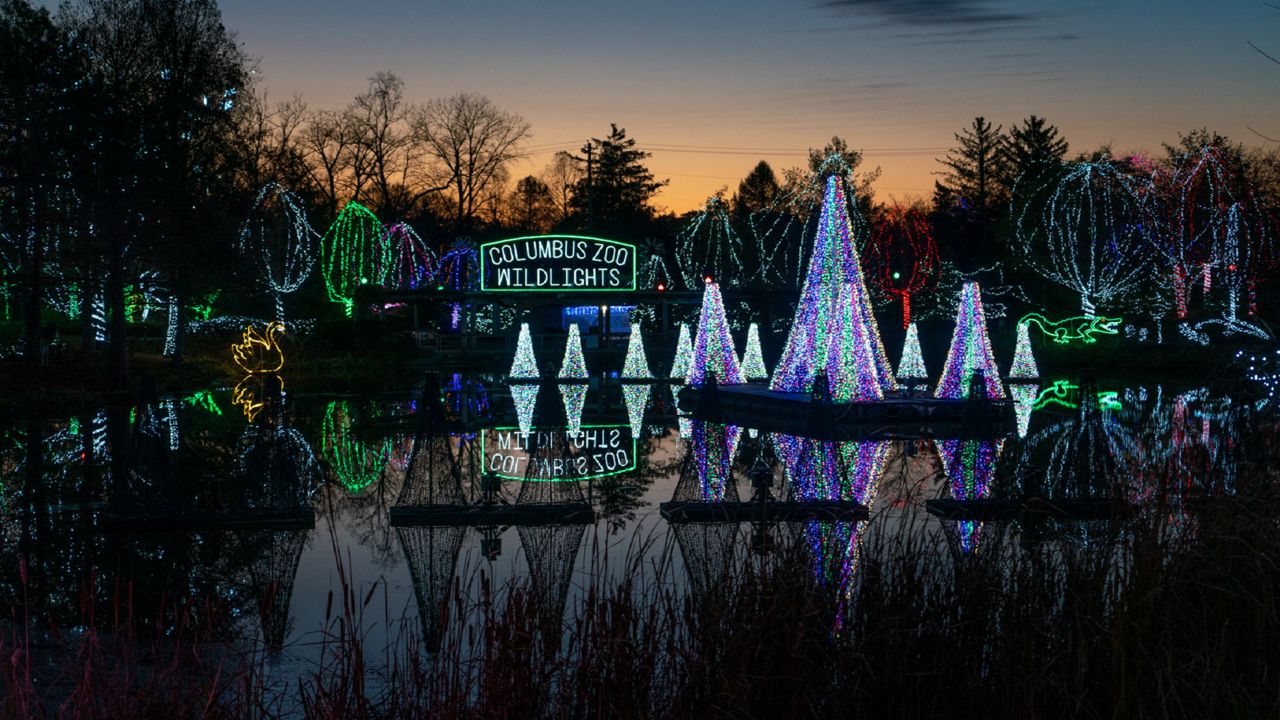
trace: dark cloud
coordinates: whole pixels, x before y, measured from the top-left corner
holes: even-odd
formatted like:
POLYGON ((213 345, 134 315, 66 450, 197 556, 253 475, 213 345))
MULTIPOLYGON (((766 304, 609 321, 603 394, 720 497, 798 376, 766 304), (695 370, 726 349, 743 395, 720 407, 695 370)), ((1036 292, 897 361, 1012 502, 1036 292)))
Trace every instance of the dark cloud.
POLYGON ((995 8, 992 3, 982 0, 829 0, 818 4, 818 7, 845 12, 876 16, 890 23, 915 27, 940 27, 986 29, 1007 29, 1012 26, 1024 26, 1041 20, 1039 15, 995 8))

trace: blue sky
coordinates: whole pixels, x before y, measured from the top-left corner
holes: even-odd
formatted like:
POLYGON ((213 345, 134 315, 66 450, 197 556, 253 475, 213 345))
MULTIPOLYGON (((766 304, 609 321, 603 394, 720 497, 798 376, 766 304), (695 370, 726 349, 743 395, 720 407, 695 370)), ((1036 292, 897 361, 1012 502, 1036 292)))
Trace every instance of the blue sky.
POLYGON ((479 92, 534 124, 533 154, 517 173, 538 172, 556 147, 575 148, 616 122, 654 152, 650 168, 672 182, 659 201, 679 212, 725 185, 731 189, 758 159, 768 159, 777 169, 802 163, 804 150, 836 134, 869 151, 868 163, 882 167, 878 196, 928 195, 939 150, 953 144, 952 135, 978 114, 1008 127, 1032 112, 1050 118, 1079 151, 1110 142, 1119 150, 1156 150, 1179 131, 1205 126, 1249 143, 1263 143, 1247 127, 1280 137, 1280 68, 1252 50, 1249 41, 1280 54, 1280 11, 1259 2, 1128 2, 1085 4, 967 0, 848 0, 826 3, 750 0, 729 4, 658 1, 627 4, 485 0, 457 4, 396 2, 262 2, 222 0, 225 22, 260 61, 261 82, 276 99, 300 92, 312 107, 342 107, 378 70, 391 70, 405 79, 409 97, 415 102, 463 91, 479 92))

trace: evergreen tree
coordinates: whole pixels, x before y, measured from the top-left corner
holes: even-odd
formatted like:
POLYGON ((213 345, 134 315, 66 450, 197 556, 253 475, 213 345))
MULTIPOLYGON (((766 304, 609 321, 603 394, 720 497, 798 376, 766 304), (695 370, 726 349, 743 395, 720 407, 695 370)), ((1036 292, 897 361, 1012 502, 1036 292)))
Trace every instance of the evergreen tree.
POLYGON ((1006 188, 1011 188, 1020 174, 1062 161, 1069 149, 1069 145, 1065 138, 1060 137, 1058 128, 1047 123, 1044 118, 1032 115, 1023 121, 1022 125, 1012 127, 1003 141, 1003 148, 1007 172, 1005 183, 1006 188))
POLYGON ((575 186, 571 203, 582 224, 590 230, 630 236, 642 231, 654 220, 654 210, 648 203, 668 181, 655 179, 643 162, 652 154, 635 148, 636 140, 626 137, 626 131, 611 123, 611 133, 604 139, 593 138, 590 142, 591 152, 590 167, 575 186))
MULTIPOLYGON (((959 145, 938 161, 947 169, 937 174, 943 176, 938 188, 950 194, 954 203, 951 210, 961 217, 973 248, 972 257, 961 260, 980 260, 987 254, 993 228, 998 221, 1008 200, 1001 181, 1007 174, 1001 127, 993 125, 979 115, 970 126, 954 135, 959 145)), ((935 208, 935 213, 946 208, 935 208)))
POLYGON ((742 219, 753 213, 767 209, 774 203, 781 189, 775 173, 767 161, 761 160, 740 183, 731 201, 734 214, 742 219))

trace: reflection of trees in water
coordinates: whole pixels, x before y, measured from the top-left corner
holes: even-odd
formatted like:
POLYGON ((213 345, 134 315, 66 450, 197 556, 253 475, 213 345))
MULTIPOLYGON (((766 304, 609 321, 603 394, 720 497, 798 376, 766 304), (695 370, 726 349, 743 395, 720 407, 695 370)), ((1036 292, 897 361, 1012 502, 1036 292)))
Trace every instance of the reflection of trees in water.
POLYGON ((378 481, 387 466, 391 450, 389 439, 366 441, 356 437, 352 427, 359 414, 359 419, 371 419, 378 414, 372 402, 354 408, 346 399, 329 402, 322 425, 322 455, 333 478, 349 492, 355 494, 361 493, 378 481))
POLYGON ((542 615, 539 627, 542 635, 544 652, 551 656, 560 642, 564 614, 573 566, 586 532, 586 524, 570 525, 521 526, 517 529, 529 567, 535 602, 534 606, 542 615))
POLYGON ((558 461, 568 461, 578 456, 578 451, 573 447, 567 432, 553 431, 531 433, 526 441, 526 475, 520 486, 516 501, 517 505, 548 505, 578 503, 585 503, 586 499, 581 484, 575 477, 571 479, 548 477, 539 474, 539 467, 553 466, 558 461))
POLYGON ((463 505, 467 503, 467 488, 473 485, 479 473, 481 459, 477 436, 473 433, 461 434, 448 434, 441 428, 423 427, 412 438, 412 448, 404 474, 404 479, 396 502, 397 506, 463 505))
POLYGON ((742 427, 692 419, 690 446, 681 467, 680 475, 672 499, 678 502, 734 502, 739 500, 738 489, 732 471, 734 458, 742 432, 742 427))
MULTIPOLYGON (((988 499, 991 495, 999 457, 1004 446, 1004 439, 945 439, 935 441, 935 446, 940 459, 948 493, 954 499, 962 502, 988 499)), ((944 523, 953 533, 952 538, 960 554, 969 554, 977 551, 983 530, 983 523, 975 520, 960 520, 944 523)))
POLYGON ((280 426, 248 425, 241 437, 236 467, 244 489, 239 503, 248 508, 294 508, 306 506, 323 481, 320 468, 310 445, 298 430, 280 426))
POLYGON ((726 590, 732 580, 735 556, 735 545, 739 531, 739 523, 735 522, 720 523, 680 523, 671 525, 681 552, 691 592, 695 598, 703 599, 711 597, 712 593, 726 590))
MULTIPOLYGON (((783 470, 788 498, 797 501, 828 500, 851 500, 871 507, 874 503, 888 458, 889 441, 829 441, 775 433, 770 436, 783 470)), ((868 522, 810 520, 794 525, 810 559, 817 586, 833 591, 841 603, 852 597, 860 565, 862 539, 868 522)))
POLYGON ((407 562, 426 648, 430 653, 440 650, 449 593, 466 530, 463 526, 447 527, 399 527, 396 531, 407 562))
POLYGON ((236 533, 236 542, 248 559, 238 571, 232 569, 235 584, 242 585, 244 594, 253 599, 256 606, 259 628, 268 647, 275 648, 282 647, 292 626, 292 620, 289 612, 299 563, 309 532, 304 530, 263 530, 236 533))

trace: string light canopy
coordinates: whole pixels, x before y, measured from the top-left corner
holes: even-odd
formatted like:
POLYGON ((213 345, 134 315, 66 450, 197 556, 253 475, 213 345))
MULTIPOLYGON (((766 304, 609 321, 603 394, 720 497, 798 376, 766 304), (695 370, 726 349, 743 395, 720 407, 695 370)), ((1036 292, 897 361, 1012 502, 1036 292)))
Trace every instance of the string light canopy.
POLYGON ((1098 304, 1114 304, 1122 295, 1135 290, 1149 275, 1150 248, 1154 240, 1155 221, 1150 212, 1147 183, 1107 161, 1069 163, 1056 173, 1028 172, 1015 184, 1013 208, 1016 235, 1023 248, 1023 261, 1039 275, 1080 295, 1082 314, 1093 318, 1098 304))
POLYGON ((730 287, 746 284, 745 269, 751 265, 743 262, 743 241, 734 230, 726 204, 720 195, 709 197, 704 206, 677 235, 675 257, 686 288, 697 289, 707 275, 730 287))
POLYGON ((359 287, 380 281, 379 271, 389 266, 386 231, 374 214, 360 203, 351 202, 346 204, 325 233, 321 245, 322 270, 330 300, 342 304, 349 317, 352 313, 355 293, 359 287))
POLYGON ((386 262, 385 266, 379 268, 376 273, 379 283, 385 288, 391 290, 414 290, 428 287, 435 282, 438 268, 435 253, 407 223, 396 223, 386 227, 383 244, 387 251, 380 257, 386 262))
POLYGON ((1006 397, 989 340, 979 284, 974 280, 963 285, 957 307, 956 324, 944 369, 934 394, 937 398, 953 399, 968 398, 972 378, 976 373, 981 373, 987 397, 991 399, 1000 399, 1006 397))
POLYGON ((1203 282, 1204 299, 1207 306, 1213 288, 1212 277, 1215 272, 1224 277, 1228 295, 1223 301, 1224 318, 1236 320, 1239 305, 1243 303, 1249 315, 1256 313, 1255 301, 1256 275, 1262 263, 1271 257, 1271 220, 1260 204, 1239 152, 1218 143, 1210 143, 1178 158, 1167 194, 1169 230, 1161 247, 1171 268, 1178 318, 1187 317, 1189 284, 1199 277, 1203 282))
POLYGON ((725 385, 742 384, 746 381, 739 367, 718 284, 714 282, 706 282, 693 355, 686 380, 687 384, 701 387, 707 380, 708 376, 714 376, 716 384, 725 385))
POLYGON ((896 388, 871 307, 854 240, 848 204, 840 177, 832 175, 827 178, 825 199, 814 242, 814 250, 785 350, 774 374, 771 390, 786 392, 811 392, 815 374, 822 370, 831 378, 844 378, 846 391, 859 388, 853 395, 870 399, 896 388))

